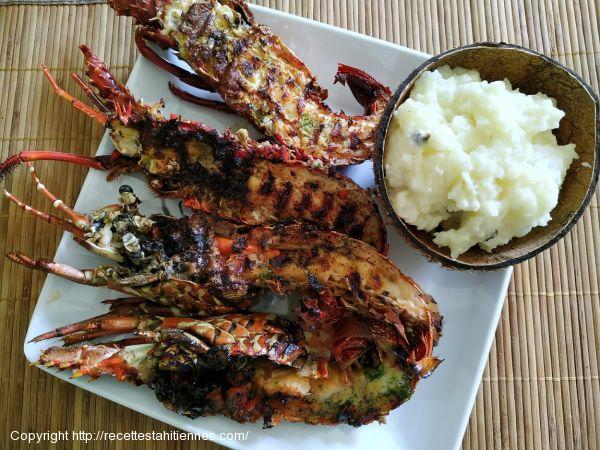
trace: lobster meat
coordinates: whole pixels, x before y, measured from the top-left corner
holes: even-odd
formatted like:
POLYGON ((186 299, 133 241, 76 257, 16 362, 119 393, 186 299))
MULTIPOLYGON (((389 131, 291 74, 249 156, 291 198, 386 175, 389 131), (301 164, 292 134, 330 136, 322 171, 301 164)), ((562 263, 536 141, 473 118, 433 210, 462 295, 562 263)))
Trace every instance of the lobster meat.
MULTIPOLYGON (((136 42, 143 55, 189 84, 218 92, 229 108, 246 119, 274 141, 299 150, 311 163, 332 167, 358 163, 371 158, 374 148, 375 133, 379 120, 392 94, 389 89, 361 70, 340 64, 334 81, 348 85, 355 97, 365 109, 365 116, 348 116, 342 112, 334 113, 324 102, 328 95, 327 90, 320 86, 311 72, 280 39, 265 26, 257 23, 244 1, 237 0, 109 0, 109 4, 118 14, 134 17, 140 26, 136 34, 136 42), (164 49, 170 48, 194 70, 195 76, 164 60, 146 45, 145 40, 153 41, 164 49)), ((207 105, 206 100, 199 103, 207 105)))
POLYGON ((37 151, 25 151, 11 157, 0 165, 0 175, 6 174, 19 163, 38 160, 57 160, 81 164, 98 169, 111 170, 109 178, 128 172, 141 171, 147 176, 151 190, 161 197, 182 198, 186 206, 215 214, 238 223, 249 225, 269 225, 281 222, 297 222, 310 223, 324 230, 333 230, 367 242, 381 252, 386 252, 386 233, 381 217, 370 195, 348 178, 340 174, 329 174, 303 165, 297 151, 279 144, 259 143, 250 139, 244 129, 234 133, 228 130, 223 134, 200 123, 185 121, 178 117, 165 117, 158 112, 160 105, 146 105, 136 100, 126 87, 116 81, 107 68, 86 46, 81 46, 86 62, 87 70, 93 89, 76 75, 73 76, 93 100, 98 110, 89 106, 62 90, 45 68, 45 73, 57 93, 70 101, 72 105, 108 127, 117 150, 110 156, 87 157, 57 152, 37 151))

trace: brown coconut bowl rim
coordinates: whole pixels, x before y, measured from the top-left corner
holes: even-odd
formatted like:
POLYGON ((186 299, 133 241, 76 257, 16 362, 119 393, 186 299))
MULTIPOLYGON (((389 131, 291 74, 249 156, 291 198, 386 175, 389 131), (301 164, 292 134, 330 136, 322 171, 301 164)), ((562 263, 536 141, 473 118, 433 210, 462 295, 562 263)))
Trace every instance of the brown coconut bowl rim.
MULTIPOLYGON (((555 244, 567 234, 578 221, 589 204, 597 186, 600 173, 600 106, 597 95, 589 85, 574 71, 551 58, 527 48, 513 44, 488 42, 480 42, 451 49, 431 57, 410 73, 398 87, 392 96, 380 120, 376 133, 376 143, 373 163, 378 197, 383 205, 385 212, 403 239, 411 246, 431 261, 452 269, 478 271, 498 270, 518 264, 531 258, 555 244), (415 227, 406 223, 395 213, 388 194, 385 180, 384 159, 385 145, 387 133, 393 114, 397 108, 399 99, 408 89, 407 96, 417 77, 425 70, 450 55, 472 49, 485 48, 510 49, 523 52, 565 71, 576 80, 591 98, 595 105, 595 118, 596 136, 594 150, 594 161, 591 178, 588 188, 583 200, 567 223, 541 245, 530 250, 524 249, 523 254, 500 261, 494 261, 494 255, 497 251, 501 251, 504 246, 500 246, 490 253, 489 263, 475 264, 465 262, 440 253, 441 248, 434 244, 426 245, 414 235, 415 227)), ((526 238, 530 233, 519 239, 526 238)))

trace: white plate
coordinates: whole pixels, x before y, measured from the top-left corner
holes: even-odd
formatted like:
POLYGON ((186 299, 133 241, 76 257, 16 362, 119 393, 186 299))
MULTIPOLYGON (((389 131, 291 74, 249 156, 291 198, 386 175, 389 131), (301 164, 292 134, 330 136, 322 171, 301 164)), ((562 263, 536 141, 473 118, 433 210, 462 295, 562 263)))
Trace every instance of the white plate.
MULTIPOLYGON (((443 336, 434 353, 445 360, 430 378, 420 382, 412 399, 389 415, 386 425, 373 424, 359 428, 347 426, 311 426, 285 423, 275 429, 263 430, 260 425, 243 425, 222 417, 201 418, 193 420, 171 413, 160 404, 149 389, 118 382, 109 378, 90 383, 88 379, 69 379, 69 373, 47 370, 52 374, 99 395, 182 429, 195 433, 250 431, 247 441, 229 441, 215 437, 219 443, 235 448, 260 449, 346 449, 351 448, 450 449, 459 447, 473 403, 498 320, 510 275, 510 270, 486 273, 464 273, 446 270, 430 263, 405 245, 393 229, 389 229, 390 256, 404 272, 411 276, 438 301, 444 318, 443 336)), ((428 56, 423 53, 305 19, 260 7, 252 7, 258 21, 271 27, 315 73, 321 84, 330 90, 329 105, 350 113, 361 113, 348 88, 331 84, 337 63, 341 62, 361 68, 393 88, 428 56)), ((77 285, 52 276, 48 276, 31 320, 26 339, 59 326, 99 314, 107 310, 100 300, 119 296, 111 291, 77 285)), ((187 104, 172 96, 167 88, 168 75, 141 57, 132 71, 128 85, 135 95, 147 101, 166 100, 166 110, 219 128, 243 126, 245 122, 235 116, 187 104)), ((145 202, 142 206, 148 211, 160 211, 160 201, 152 197, 141 179, 128 177, 116 183, 107 183, 103 172, 89 171, 75 208, 84 212, 116 201, 118 185, 127 181, 145 202)), ((83 249, 64 234, 54 259, 80 267, 91 267, 107 262, 83 249)), ((347 170, 351 176, 365 186, 373 186, 373 176, 369 163, 347 170)), ((48 343, 24 344, 26 358, 33 363, 48 343)), ((106 135, 99 147, 98 154, 107 154, 112 148, 106 135)))

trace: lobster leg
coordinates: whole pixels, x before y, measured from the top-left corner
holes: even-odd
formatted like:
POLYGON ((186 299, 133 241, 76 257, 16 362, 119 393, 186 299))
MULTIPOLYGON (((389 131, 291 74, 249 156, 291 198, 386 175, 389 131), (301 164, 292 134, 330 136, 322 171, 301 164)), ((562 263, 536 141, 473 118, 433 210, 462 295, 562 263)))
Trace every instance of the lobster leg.
MULTIPOLYGON (((10 157, 0 164, 0 178, 4 177, 18 165, 24 162, 30 162, 40 160, 53 160, 73 163, 101 170, 113 170, 113 172, 131 171, 135 170, 135 164, 125 158, 118 158, 120 154, 108 156, 90 157, 58 152, 46 151, 23 151, 10 157)), ((61 88, 45 66, 42 66, 46 77, 57 94, 68 101, 77 109, 103 124, 107 125, 109 108, 96 96, 88 85, 76 74, 71 75, 84 91, 103 112, 96 111, 61 88)), ((108 72, 102 67, 98 68, 99 62, 87 47, 82 46, 82 50, 86 56, 86 62, 91 69, 98 69, 103 77, 95 77, 106 83, 98 86, 101 92, 107 91, 123 100, 128 105, 122 105, 112 100, 116 109, 126 110, 130 102, 134 101, 126 90, 122 91, 108 72)), ((129 112, 123 116, 128 117, 129 112)))
MULTIPOLYGON (((164 42, 165 36, 147 28, 141 28, 136 31, 135 38, 136 45, 141 54, 148 60, 177 78, 182 82, 193 87, 210 92, 214 92, 214 90, 210 85, 206 83, 202 77, 192 72, 190 72, 166 60, 159 55, 147 45, 146 39, 153 41, 163 48, 169 48, 174 46, 170 42, 164 42)), ((172 93, 183 100, 202 106, 210 107, 220 111, 233 112, 224 101, 205 99, 192 94, 176 87, 171 83, 169 83, 169 88, 172 93)))
POLYGON ((211 292, 202 284, 175 278, 171 278, 142 286, 134 287, 124 286, 120 288, 116 286, 109 285, 110 288, 130 295, 134 295, 149 299, 161 305, 169 307, 176 306, 183 310, 192 312, 198 316, 204 317, 217 314, 224 314, 239 309, 246 309, 251 305, 252 301, 248 298, 237 300, 232 304, 227 304, 213 296, 211 292))
MULTIPOLYGON (((110 299, 103 301, 103 303, 110 305, 109 313, 123 316, 144 315, 164 317, 170 317, 169 321, 170 326, 177 326, 184 323, 192 318, 189 311, 173 306, 161 305, 153 303, 142 297, 126 297, 122 298, 110 299)), ((233 331, 240 325, 250 333, 259 333, 265 331, 272 333, 285 333, 286 330, 258 315, 251 317, 240 314, 229 314, 228 319, 235 318, 235 326, 228 325, 223 321, 219 322, 216 318, 210 318, 214 323, 222 325, 226 329, 237 337, 242 337, 233 331)), ((88 320, 94 320, 106 316, 102 315, 88 320)))
POLYGON ((180 98, 185 101, 201 106, 209 107, 214 109, 220 111, 231 113, 236 113, 232 111, 226 103, 216 100, 207 99, 200 97, 176 87, 173 83, 169 82, 168 85, 170 91, 176 96, 180 98))
POLYGON ((145 285, 158 282, 158 275, 155 274, 124 276, 119 273, 119 268, 112 266, 101 266, 97 268, 89 269, 80 269, 69 265, 46 260, 41 258, 33 258, 19 252, 17 253, 7 253, 7 257, 12 261, 22 265, 54 275, 80 284, 97 287, 106 287, 120 292, 137 294, 145 285))
POLYGON ((184 83, 197 88, 211 92, 215 91, 198 75, 188 71, 174 64, 167 61, 159 55, 146 44, 146 39, 152 40, 162 47, 170 47, 170 44, 160 40, 165 37, 159 33, 153 31, 145 28, 141 28, 136 31, 135 36, 136 45, 141 54, 152 63, 175 76, 184 83))
POLYGON ((150 274, 127 276, 119 275, 119 269, 113 266, 103 266, 92 269, 79 269, 68 265, 39 258, 33 258, 21 253, 8 253, 7 257, 13 262, 63 278, 84 285, 107 288, 130 295, 139 296, 168 307, 177 306, 182 310, 191 311, 197 316, 207 316, 228 313, 238 309, 247 309, 251 304, 251 299, 241 299, 232 304, 226 304, 213 296, 207 288, 200 284, 185 280, 170 278, 160 280, 158 274, 150 274))
POLYGON ((61 336, 67 344, 83 342, 100 337, 132 332, 144 336, 151 336, 158 342, 185 341, 198 351, 203 352, 215 345, 227 350, 230 355, 265 356, 279 364, 294 366, 302 365, 306 359, 307 353, 300 338, 284 332, 272 332, 265 328, 251 332, 245 325, 256 321, 267 326, 282 319, 273 315, 257 313, 246 315, 234 314, 201 319, 143 316, 125 316, 109 314, 62 327, 34 338, 35 342, 61 336))
MULTIPOLYGON (((111 305, 108 313, 60 327, 35 337, 29 342, 36 342, 60 337, 64 337, 65 343, 70 344, 90 340, 97 337, 130 332, 136 330, 141 324, 141 317, 147 316, 170 317, 164 324, 175 328, 183 326, 188 322, 196 322, 190 318, 189 312, 176 307, 170 307, 154 304, 141 297, 127 297, 107 300, 102 303, 111 305)), ((251 331, 257 332, 261 331, 260 325, 263 325, 265 331, 282 333, 282 330, 271 327, 267 327, 257 321, 250 323, 250 319, 245 321, 238 319, 241 325, 251 331)), ((236 337, 242 337, 246 335, 235 330, 246 330, 237 325, 233 326, 224 320, 218 321, 214 318, 210 320, 221 326, 236 337)), ((147 322, 143 326, 148 327, 147 322)))
POLYGON ((122 314, 134 312, 157 316, 182 317, 190 317, 190 312, 178 307, 153 303, 142 297, 123 297, 125 298, 109 299, 102 302, 109 305, 110 305, 110 312, 122 314))
POLYGON ((93 286, 106 286, 106 281, 95 275, 101 269, 78 269, 71 266, 42 259, 30 257, 21 253, 7 253, 7 257, 12 261, 25 266, 64 278, 71 281, 81 284, 93 286))
POLYGON ((123 306, 127 306, 129 307, 136 308, 146 301, 143 297, 135 296, 130 297, 123 297, 112 299, 106 299, 101 303, 111 305, 111 308, 115 307, 116 308, 123 306))
POLYGON ((104 113, 109 114, 110 110, 102 101, 92 90, 88 84, 83 81, 79 75, 75 73, 71 73, 71 78, 77 83, 92 102, 104 113))
POLYGON ((56 94, 70 102, 73 107, 81 111, 101 124, 106 125, 108 117, 105 113, 97 111, 61 88, 51 74, 46 66, 42 65, 43 72, 46 77, 47 78, 56 94))
POLYGON ((37 342, 58 337, 65 337, 65 342, 74 343, 88 341, 97 337, 138 331, 143 332, 158 332, 168 329, 176 329, 184 331, 202 339, 213 345, 223 345, 232 344, 241 339, 250 338, 256 335, 282 335, 286 332, 273 323, 276 316, 260 313, 246 315, 238 314, 232 314, 201 319, 147 316, 138 314, 128 315, 109 313, 61 327, 33 338, 30 342, 37 342))
POLYGON ((87 340, 94 339, 90 336, 100 332, 106 332, 102 335, 126 333, 135 330, 141 321, 137 316, 127 316, 108 313, 78 322, 63 326, 46 333, 37 336, 30 340, 30 342, 38 342, 44 340, 60 337, 69 337, 71 343, 81 342, 87 340))

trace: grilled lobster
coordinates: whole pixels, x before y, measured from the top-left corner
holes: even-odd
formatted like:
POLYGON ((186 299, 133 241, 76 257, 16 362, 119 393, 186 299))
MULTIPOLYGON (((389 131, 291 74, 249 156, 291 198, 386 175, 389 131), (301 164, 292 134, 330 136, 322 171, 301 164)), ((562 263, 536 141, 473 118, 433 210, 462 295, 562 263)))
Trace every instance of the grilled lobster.
POLYGON ((52 194, 40 181, 31 164, 27 163, 38 190, 70 217, 70 222, 33 209, 5 190, 5 195, 21 208, 71 232, 77 242, 92 251, 116 261, 119 265, 82 270, 63 264, 11 253, 7 256, 15 262, 54 274, 82 284, 105 287, 167 305, 177 306, 199 317, 226 313, 250 307, 254 296, 264 289, 285 294, 300 293, 306 301, 303 307, 314 314, 336 315, 337 310, 350 311, 391 324, 398 333, 398 341, 419 373, 427 373, 438 363, 430 354, 438 336, 439 320, 435 305, 428 296, 385 257, 366 244, 335 232, 324 232, 296 225, 245 229, 229 222, 202 214, 179 218, 163 215, 144 216, 138 209, 139 201, 128 185, 120 188, 121 203, 97 209, 88 215, 75 212, 52 194), (316 306, 312 301, 316 296, 318 300, 316 306))
MULTIPOLYGON (((276 425, 282 420, 312 424, 346 423, 357 426, 377 420, 384 421, 388 412, 410 398, 419 378, 396 343, 393 330, 370 332, 368 342, 350 364, 342 365, 311 357, 311 350, 297 326, 280 317, 269 314, 249 313, 248 315, 234 314, 203 319, 110 314, 64 327, 33 339, 39 341, 63 335, 67 344, 86 342, 78 347, 50 347, 42 352, 39 363, 64 369, 73 369, 75 377, 87 375, 95 378, 106 374, 121 380, 148 385, 169 409, 192 418, 220 414, 241 422, 254 422, 263 417, 265 427, 276 425), (137 337, 106 343, 87 343, 91 338, 135 332, 137 337)), ((353 322, 356 328, 364 329, 370 326, 366 319, 358 317, 353 322)))
POLYGON ((50 347, 42 352, 39 363, 75 371, 75 376, 111 375, 122 381, 147 384, 168 408, 191 417, 221 414, 243 423, 263 418, 267 427, 284 420, 318 424, 348 423, 356 426, 385 418, 389 411, 409 399, 419 379, 430 374, 440 362, 431 355, 442 321, 431 299, 382 255, 368 245, 338 233, 316 231, 296 225, 250 229, 201 214, 178 219, 163 215, 143 216, 138 209, 139 201, 129 186, 120 187, 120 203, 101 208, 87 215, 74 211, 53 195, 41 182, 30 163, 26 163, 39 191, 71 219, 67 220, 33 209, 6 191, 4 195, 23 209, 72 233, 76 242, 121 264, 86 270, 15 254, 8 255, 14 261, 85 284, 109 287, 138 297, 110 300, 110 313, 58 328, 33 339, 37 342, 61 336, 69 347, 50 347), (233 312, 251 306, 253 294, 261 288, 284 293, 299 292, 304 295, 296 323, 271 314, 233 312), (89 341, 132 332, 136 336, 106 343, 89 341))
POLYGON ((428 376, 440 362, 432 354, 442 323, 434 301, 379 252, 385 250, 385 236, 379 215, 367 195, 348 179, 316 170, 360 162, 371 156, 374 130, 390 91, 360 70, 341 65, 336 80, 348 84, 367 114, 356 118, 334 113, 323 103, 327 95, 307 68, 267 28, 257 25, 243 1, 145 0, 108 0, 119 13, 133 15, 143 26, 135 36, 143 53, 187 82, 218 91, 230 109, 249 119, 274 142, 256 143, 244 132, 220 134, 204 125, 160 115, 159 105, 145 106, 114 80, 104 65, 84 46, 89 75, 96 91, 74 76, 99 109, 95 110, 60 89, 46 69, 45 73, 57 93, 109 128, 117 150, 109 157, 88 158, 52 152, 23 152, 0 165, 0 174, 25 161, 38 190, 71 220, 66 220, 32 208, 6 191, 4 195, 25 211, 69 231, 80 245, 119 264, 91 269, 81 269, 20 254, 8 254, 13 261, 84 284, 108 287, 136 297, 109 300, 109 313, 61 327, 32 339, 36 342, 62 337, 66 346, 43 349, 39 363, 75 371, 74 376, 114 376, 119 380, 148 385, 168 408, 190 417, 221 414, 243 423, 263 419, 267 428, 284 420, 314 424, 348 423, 356 426, 383 419, 394 408, 410 398, 419 379, 428 376), (111 171, 111 175, 143 170, 157 195, 181 198, 197 212, 189 217, 145 216, 138 210, 139 200, 128 185, 120 186, 120 202, 86 214, 74 211, 43 186, 30 162, 43 159, 69 161, 111 171), (285 294, 300 293, 302 303, 295 322, 274 314, 248 312, 257 293, 264 290, 285 294), (161 60, 144 44, 147 39, 177 50, 198 74, 188 74, 161 60), (120 340, 97 342, 123 334, 135 335, 120 340))
POLYGON ((228 130, 223 134, 200 123, 186 121, 174 116, 167 118, 158 112, 160 105, 146 105, 135 100, 130 92, 113 78, 108 69, 86 46, 80 46, 86 58, 87 73, 96 93, 78 77, 74 76, 94 101, 98 111, 86 105, 61 89, 45 68, 45 73, 56 92, 70 101, 73 105, 109 128, 111 137, 117 149, 112 155, 92 158, 57 152, 25 151, 11 157, 0 165, 0 175, 5 174, 21 162, 48 159, 72 162, 111 171, 111 177, 125 172, 142 171, 148 178, 150 188, 160 197, 183 198, 186 206, 203 210, 240 223, 250 225, 265 225, 293 221, 310 223, 324 230, 334 230, 371 244, 382 253, 386 252, 386 237, 384 225, 377 209, 369 194, 348 178, 340 174, 329 174, 301 165, 296 151, 279 144, 259 143, 250 139, 244 129, 234 133, 228 130))
POLYGON ((228 107, 248 120, 258 129, 275 141, 299 150, 309 162, 327 166, 344 166, 364 161, 373 155, 375 130, 391 94, 389 89, 361 70, 340 64, 335 81, 348 84, 355 97, 365 109, 365 116, 349 116, 341 112, 335 113, 324 103, 328 91, 320 86, 311 72, 280 39, 265 26, 257 24, 245 3, 239 0, 108 0, 118 14, 134 17, 140 26, 137 32, 136 41, 141 52, 152 61, 194 86, 208 88, 220 94, 228 107), (196 75, 188 73, 162 59, 145 44, 145 40, 153 41, 165 49, 170 48, 195 71, 196 75))

